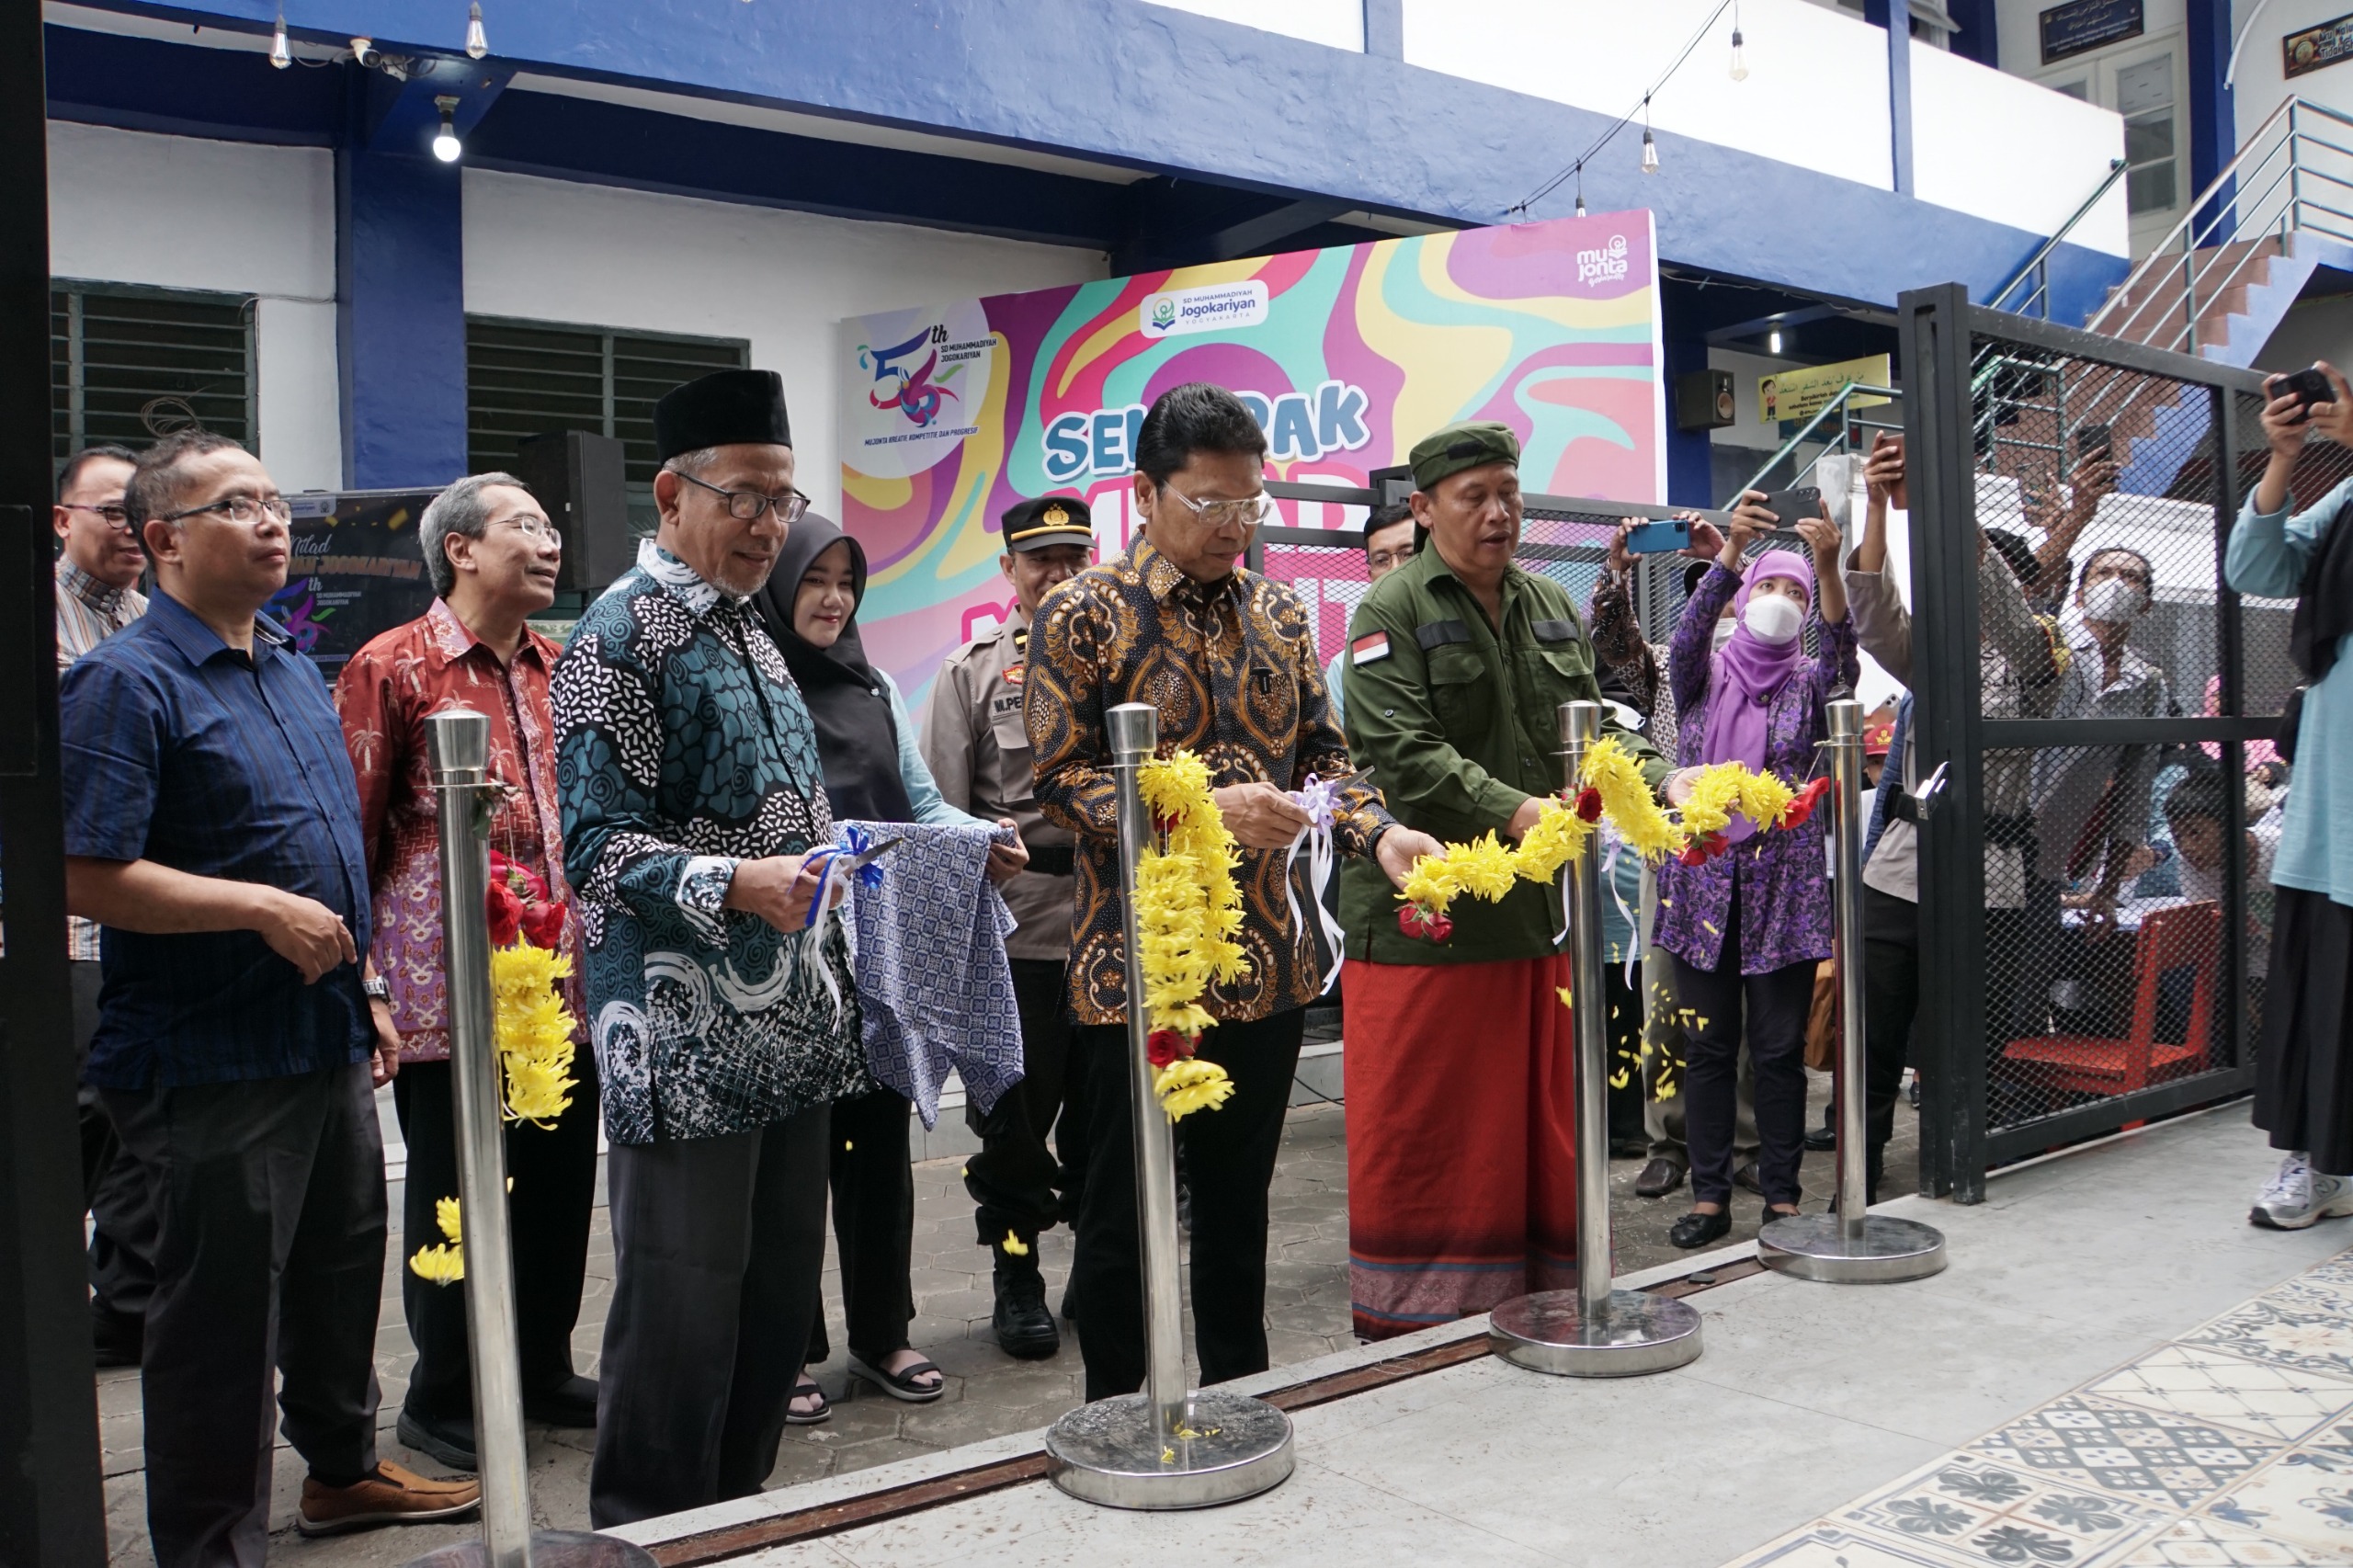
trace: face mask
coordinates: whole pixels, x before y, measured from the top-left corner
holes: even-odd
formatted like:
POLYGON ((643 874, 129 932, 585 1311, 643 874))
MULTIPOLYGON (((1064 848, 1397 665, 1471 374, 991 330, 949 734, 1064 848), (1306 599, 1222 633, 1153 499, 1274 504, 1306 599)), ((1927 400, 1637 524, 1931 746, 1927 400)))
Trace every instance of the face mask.
POLYGON ((1720 651, 1728 644, 1739 623, 1734 618, 1722 618, 1712 627, 1711 645, 1712 651, 1720 651))
POLYGON ((1760 594, 1751 597, 1742 618, 1748 630, 1761 641, 1776 645, 1787 643, 1798 636, 1803 623, 1805 610, 1797 601, 1777 594, 1760 594))
POLYGON ((2113 624, 2127 622, 2138 617, 2146 608, 2144 597, 2137 585, 2121 578, 2109 577, 2091 585, 2085 594, 2084 615, 2089 619, 2113 624))

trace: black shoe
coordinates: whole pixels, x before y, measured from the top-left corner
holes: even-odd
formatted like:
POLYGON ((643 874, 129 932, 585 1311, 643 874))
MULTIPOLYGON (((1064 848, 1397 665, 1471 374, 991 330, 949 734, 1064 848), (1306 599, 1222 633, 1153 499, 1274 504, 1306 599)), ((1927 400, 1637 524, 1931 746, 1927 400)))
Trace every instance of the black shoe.
POLYGON ((1648 1153, 1649 1144, 1647 1137, 1631 1137, 1614 1138, 1610 1141, 1609 1156, 1613 1159, 1642 1159, 1648 1153))
POLYGON ((473 1430, 470 1415, 431 1419, 421 1418, 404 1407, 396 1424, 397 1439, 409 1449, 427 1455, 451 1469, 471 1472, 477 1469, 473 1430))
POLYGON ((1008 1259, 1000 1256, 994 1273, 995 1299, 992 1325, 999 1346, 1007 1355, 1023 1359, 1037 1359, 1054 1356, 1060 1348, 1060 1331, 1051 1313, 1046 1309, 1044 1283, 1033 1259, 1008 1259))
POLYGON ((95 1363, 97 1368, 136 1367, 141 1364, 143 1348, 143 1319, 138 1316, 105 1310, 93 1301, 92 1313, 95 1363))
POLYGON ((1805 1150, 1818 1153, 1835 1151, 1836 1144, 1836 1131, 1833 1119, 1834 1108, 1825 1108, 1824 1119, 1818 1127, 1810 1129, 1804 1133, 1802 1142, 1805 1150))
POLYGON ((1728 1206, 1713 1213, 1692 1210, 1677 1221, 1671 1230, 1668 1238, 1671 1244, 1679 1249, 1689 1250, 1703 1246, 1728 1234, 1733 1225, 1728 1206))
POLYGON ((597 1425, 598 1389, 597 1381, 574 1374, 549 1391, 524 1396, 523 1408, 526 1420, 551 1426, 576 1429, 591 1429, 597 1425))
POLYGON ((1736 1168, 1732 1178, 1734 1186, 1760 1197, 1764 1196, 1757 1163, 1754 1159, 1741 1163, 1736 1168))
POLYGON ((1664 1196, 1681 1187, 1686 1177, 1686 1168, 1680 1164, 1663 1155, 1652 1159, 1637 1176, 1633 1189, 1639 1197, 1653 1198, 1664 1196))

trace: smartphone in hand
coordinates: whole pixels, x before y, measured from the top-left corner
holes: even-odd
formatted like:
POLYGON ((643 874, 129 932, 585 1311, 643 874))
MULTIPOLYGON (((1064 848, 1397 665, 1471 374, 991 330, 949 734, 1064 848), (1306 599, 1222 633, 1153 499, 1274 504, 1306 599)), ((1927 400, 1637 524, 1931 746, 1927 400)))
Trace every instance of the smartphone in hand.
POLYGON ((1781 528, 1793 528, 1800 518, 1821 516, 1822 512, 1821 492, 1818 487, 1807 486, 1768 493, 1761 506, 1775 515, 1781 528))
POLYGON ((2315 403, 2336 401, 2336 392, 2326 374, 2315 366, 2295 372, 2271 377, 2266 383, 2267 394, 2275 399, 2283 394, 2296 397, 2300 409, 2308 409, 2315 403))
POLYGON ((1667 519, 1639 524, 1629 530, 1625 546, 1628 552, 1635 555, 1680 551, 1690 546, 1690 530, 1688 522, 1683 519, 1667 519))
POLYGON ((2112 454, 2112 436, 2110 424, 2104 422, 2079 425, 2075 431, 2075 447, 2078 459, 2108 458, 2112 454))

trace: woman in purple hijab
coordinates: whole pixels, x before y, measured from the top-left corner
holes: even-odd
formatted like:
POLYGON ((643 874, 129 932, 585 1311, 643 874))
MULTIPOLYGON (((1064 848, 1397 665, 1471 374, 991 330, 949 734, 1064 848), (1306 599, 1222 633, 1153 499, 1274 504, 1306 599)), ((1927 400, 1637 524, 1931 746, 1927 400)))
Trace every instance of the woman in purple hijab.
MULTIPOLYGON (((1661 868, 1655 946, 1671 956, 1675 1001, 1688 1040, 1684 1086, 1694 1205, 1669 1233, 1675 1246, 1703 1246, 1729 1233, 1736 1068, 1745 1032, 1753 1070, 1759 1176, 1769 1220, 1798 1211, 1806 1086, 1802 1053, 1816 963, 1830 955, 1833 926, 1821 813, 1796 827, 1760 834, 1735 816, 1725 852, 1693 866, 1671 859, 1661 868)), ((1733 759, 1799 787, 1813 773, 1830 692, 1859 678, 1856 640, 1838 572, 1839 532, 1827 515, 1792 520, 1811 556, 1775 547, 1742 568, 1751 542, 1780 524, 1751 491, 1733 513, 1730 540, 1694 516, 1692 553, 1715 560, 1687 604, 1670 643, 1669 678, 1679 714, 1677 771, 1663 786, 1670 802, 1680 803, 1698 767, 1733 759), (1736 629, 1720 651, 1711 649, 1711 633, 1729 598, 1736 629), (1809 617, 1818 619, 1816 653, 1806 654, 1802 633, 1809 617)))

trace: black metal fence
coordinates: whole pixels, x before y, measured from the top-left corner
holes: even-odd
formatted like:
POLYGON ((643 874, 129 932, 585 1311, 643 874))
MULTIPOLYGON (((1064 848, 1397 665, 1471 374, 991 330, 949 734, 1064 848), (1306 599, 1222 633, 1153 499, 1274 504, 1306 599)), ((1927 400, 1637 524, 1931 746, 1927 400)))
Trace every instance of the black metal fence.
MULTIPOLYGON (((1900 302, 1910 466, 1918 775, 1946 765, 1949 786, 1929 809, 1921 840, 1922 1000, 1915 1048, 1923 1075, 1923 1190, 1978 1200, 1987 1168, 2239 1092, 2251 1085, 2270 916, 2268 873, 2282 801, 2269 743, 2292 679, 2285 648, 2290 604, 2240 598, 2224 582, 2221 562, 2243 495, 2263 464, 2259 374, 1972 306, 1957 286, 1906 294, 1900 302), (1986 540, 2017 562, 2011 581, 2042 627, 2051 662, 2019 669, 1989 651, 1978 563, 1986 540)), ((2353 468, 2353 452, 2315 443, 2294 485, 2307 505, 2353 468)))

